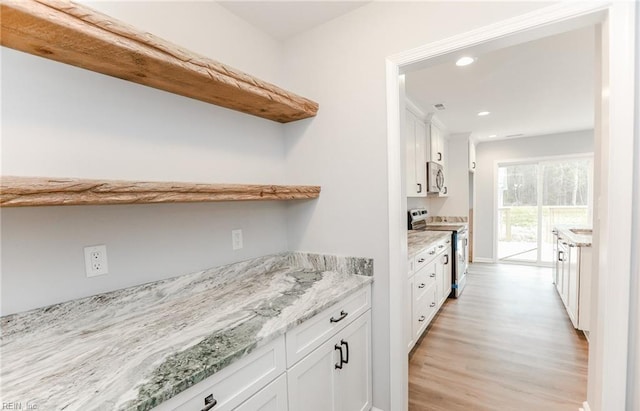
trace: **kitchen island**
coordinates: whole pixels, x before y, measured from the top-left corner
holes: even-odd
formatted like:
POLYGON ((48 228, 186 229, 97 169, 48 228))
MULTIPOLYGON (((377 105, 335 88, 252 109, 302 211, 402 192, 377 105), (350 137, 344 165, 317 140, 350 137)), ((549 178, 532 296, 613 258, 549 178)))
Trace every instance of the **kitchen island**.
POLYGON ((371 259, 329 256, 300 253, 283 253, 254 259, 177 277, 7 316, 1 318, 2 333, 0 349, 2 357, 1 393, 4 402, 21 404, 24 409, 30 404, 44 410, 148 410, 229 366, 372 282, 373 264, 371 259))

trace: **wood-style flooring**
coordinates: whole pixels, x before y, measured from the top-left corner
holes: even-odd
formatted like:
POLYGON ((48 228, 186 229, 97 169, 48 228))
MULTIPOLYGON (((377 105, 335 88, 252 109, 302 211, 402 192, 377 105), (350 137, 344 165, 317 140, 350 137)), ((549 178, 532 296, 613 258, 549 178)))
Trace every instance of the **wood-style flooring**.
POLYGON ((501 264, 470 264, 466 288, 459 299, 448 299, 410 355, 409 374, 409 411, 480 411, 485 410, 508 411, 577 411, 586 398, 588 343, 583 334, 574 329, 551 281, 551 269, 501 264))

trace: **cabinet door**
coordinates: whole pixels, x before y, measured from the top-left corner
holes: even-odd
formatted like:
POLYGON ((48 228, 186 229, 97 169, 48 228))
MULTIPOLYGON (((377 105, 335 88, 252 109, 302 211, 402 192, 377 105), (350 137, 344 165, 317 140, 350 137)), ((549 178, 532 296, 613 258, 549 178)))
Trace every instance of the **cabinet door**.
MULTIPOLYGON (((415 132, 416 122, 416 118, 410 111, 406 110, 405 119, 406 157, 406 188, 407 196, 416 196, 418 193, 416 166, 416 136, 415 132)), ((427 188, 423 187, 423 192, 427 188)))
POLYGON ((313 351, 294 366, 287 371, 289 411, 335 411, 335 380, 336 376, 335 367, 339 362, 339 354, 335 347, 335 342, 332 338, 313 351))
POLYGON ((477 167, 476 160, 476 150, 475 145, 473 142, 469 141, 469 170, 474 173, 477 167))
POLYGON ((578 299, 579 277, 579 264, 578 247, 573 246, 569 248, 568 271, 567 311, 575 329, 578 327, 578 299))
POLYGON ((336 411, 359 411, 370 410, 372 403, 371 338, 371 318, 370 310, 340 333, 338 342, 342 347, 345 357, 345 361, 341 369, 336 369, 335 389, 337 402, 336 411))
POLYGON ((281 376, 236 408, 235 411, 288 411, 287 392, 287 385, 286 374, 283 373, 281 376))
POLYGON ((413 292, 414 282, 414 277, 412 276, 408 281, 407 294, 405 297, 405 330, 407 346, 407 353, 412 349, 414 345, 414 341, 412 329, 413 307, 414 296, 413 292))
POLYGON ((423 121, 417 118, 416 117, 415 128, 415 157, 416 179, 416 188, 417 186, 419 196, 426 196, 427 185, 426 187, 427 171, 426 165, 427 159, 426 154, 427 150, 426 145, 427 144, 426 127, 423 121))
POLYGON ((430 131, 429 135, 430 139, 429 143, 430 145, 430 161, 436 162, 443 165, 443 160, 444 156, 443 149, 442 134, 440 129, 434 124, 430 122, 429 127, 430 131))
POLYGON ((451 248, 448 248, 442 256, 443 264, 443 281, 441 299, 440 305, 446 300, 451 292, 452 280, 451 248))

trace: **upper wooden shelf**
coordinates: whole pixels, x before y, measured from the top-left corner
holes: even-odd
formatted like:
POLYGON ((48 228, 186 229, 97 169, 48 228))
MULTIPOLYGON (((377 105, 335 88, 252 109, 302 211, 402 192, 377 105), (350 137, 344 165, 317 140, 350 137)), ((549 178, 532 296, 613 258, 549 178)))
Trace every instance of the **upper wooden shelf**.
POLYGON ((283 123, 316 116, 319 104, 227 66, 179 47, 148 33, 143 32, 87 7, 61 0, 1 0, 0 17, 0 44, 21 51, 199 100, 246 113, 283 123))
POLYGON ((8 207, 79 205, 139 204, 150 203, 209 202, 228 201, 285 200, 313 199, 318 197, 321 189, 319 186, 248 185, 212 184, 169 182, 143 182, 54 178, 2 176, 0 180, 0 206, 8 207))

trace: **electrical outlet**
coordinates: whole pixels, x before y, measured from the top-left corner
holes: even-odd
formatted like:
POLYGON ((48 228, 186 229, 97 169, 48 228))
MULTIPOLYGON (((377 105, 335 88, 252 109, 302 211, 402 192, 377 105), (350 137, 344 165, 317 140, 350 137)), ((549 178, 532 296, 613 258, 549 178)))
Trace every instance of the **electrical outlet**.
POLYGON ((86 276, 90 277, 108 274, 107 253, 105 245, 98 245, 96 246, 90 246, 84 247, 85 265, 86 276))
POLYGON ((236 230, 232 230, 232 246, 233 250, 243 249, 243 239, 242 232, 241 228, 236 230))

